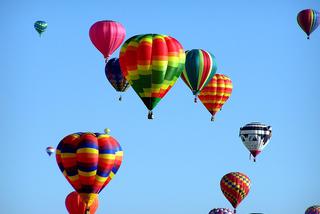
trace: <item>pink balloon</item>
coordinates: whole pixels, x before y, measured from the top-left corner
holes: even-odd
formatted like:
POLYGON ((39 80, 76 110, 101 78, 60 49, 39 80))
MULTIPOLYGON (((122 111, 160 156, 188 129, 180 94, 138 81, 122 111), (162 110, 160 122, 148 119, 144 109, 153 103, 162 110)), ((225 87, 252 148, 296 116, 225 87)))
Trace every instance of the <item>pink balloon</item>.
POLYGON ((105 20, 103 21, 99 21, 93 24, 90 29, 89 31, 89 35, 92 42, 97 49, 103 54, 105 59, 108 59, 111 54, 119 47, 124 40, 126 33, 125 29, 121 23, 109 20, 105 20))

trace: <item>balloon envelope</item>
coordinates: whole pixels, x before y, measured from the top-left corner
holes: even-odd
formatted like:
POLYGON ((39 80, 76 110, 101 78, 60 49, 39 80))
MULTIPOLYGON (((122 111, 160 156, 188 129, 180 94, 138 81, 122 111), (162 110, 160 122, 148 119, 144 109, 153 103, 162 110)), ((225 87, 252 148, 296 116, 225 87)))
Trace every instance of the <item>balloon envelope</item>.
MULTIPOLYGON (((82 200, 79 194, 75 191, 73 191, 66 197, 65 201, 65 205, 69 213, 70 214, 84 214, 86 210, 86 205, 82 200)), ((96 197, 90 207, 90 214, 94 214, 95 213, 97 209, 99 204, 98 197, 96 197)))
POLYGON ((305 211, 305 214, 320 214, 320 206, 319 205, 315 205, 310 207, 305 211))
POLYGON ((105 133, 78 132, 78 133, 70 134, 62 139, 58 145, 56 152, 56 160, 61 171, 68 181, 79 194, 84 202, 90 207, 95 198, 110 181, 114 176, 118 170, 122 162, 123 151, 119 143, 111 136, 105 133))
POLYGON ((39 34, 41 37, 41 34, 45 31, 47 27, 47 23, 44 21, 37 21, 34 23, 34 27, 35 29, 39 34))
POLYGON ((236 210, 237 207, 247 195, 249 193, 251 181, 250 181, 249 177, 242 173, 238 172, 232 172, 223 176, 220 182, 220 186, 223 193, 227 199, 236 210))
POLYGON ((193 94, 194 95, 198 95, 201 90, 206 86, 213 77, 216 72, 217 68, 217 64, 214 55, 204 50, 200 49, 193 49, 191 50, 186 52, 185 68, 181 76, 182 79, 185 83, 191 90, 193 94))
POLYGON ((126 80, 121 71, 119 60, 118 58, 113 58, 107 61, 105 68, 105 74, 108 80, 115 90, 119 92, 123 92, 127 90, 130 86, 128 81, 126 80))
POLYGON ((51 154, 55 152, 55 148, 51 146, 50 146, 46 148, 46 151, 49 156, 51 156, 51 154))
POLYGON ((199 99, 211 114, 212 116, 211 120, 213 121, 215 114, 220 111, 225 102, 228 100, 231 95, 233 87, 232 82, 230 78, 222 74, 215 74, 214 76, 207 85, 207 86, 203 88, 199 95, 199 99))
POLYGON ((216 208, 212 209, 209 213, 210 214, 234 214, 234 213, 231 209, 225 208, 216 208))
POLYGON ((242 141, 245 146, 250 152, 254 158, 259 154, 260 154, 263 149, 267 146, 272 135, 272 127, 258 122, 253 122, 248 124, 247 124, 243 127, 240 128, 240 130, 239 135, 242 141))
POLYGON ((173 86, 183 70, 185 59, 185 54, 181 45, 177 40, 169 36, 158 34, 146 34, 142 35, 137 35, 127 40, 121 48, 119 59, 122 73, 148 109, 150 110, 149 115, 152 110, 173 86))
POLYGON ((301 11, 300 11, 297 16, 297 21, 299 25, 307 35, 309 39, 310 34, 319 26, 320 22, 320 13, 317 11, 310 9, 306 9, 301 11))
POLYGON ((125 29, 121 23, 109 20, 105 20, 103 21, 99 21, 93 24, 91 27, 89 31, 89 35, 91 40, 94 45, 103 55, 106 59, 120 46, 123 41, 125 37, 126 33, 125 29))

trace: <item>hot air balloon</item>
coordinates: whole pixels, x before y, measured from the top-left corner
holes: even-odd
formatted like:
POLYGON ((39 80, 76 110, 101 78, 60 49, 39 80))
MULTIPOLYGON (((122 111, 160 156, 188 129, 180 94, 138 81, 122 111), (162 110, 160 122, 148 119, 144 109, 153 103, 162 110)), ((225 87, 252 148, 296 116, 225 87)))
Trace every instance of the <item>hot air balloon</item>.
MULTIPOLYGON (((125 92, 130 86, 128 81, 126 80, 121 71, 119 60, 118 58, 112 58, 106 63, 105 70, 105 74, 108 80, 115 90, 119 92, 125 92)), ((120 102, 122 98, 120 94, 119 100, 120 102)))
POLYGON ((102 53, 104 57, 106 62, 109 57, 121 44, 124 40, 126 33, 125 29, 121 23, 109 20, 104 20, 106 21, 99 21, 93 24, 90 29, 89 31, 89 35, 92 42, 97 49, 102 53))
POLYGON ((254 163, 256 160, 256 156, 261 153, 261 152, 266 146, 269 142, 270 139, 272 135, 272 127, 267 125, 262 124, 258 122, 253 122, 248 124, 247 124, 243 127, 240 128, 239 136, 241 139, 243 143, 250 152, 250 156, 251 158, 251 154, 254 158, 254 163))
POLYGON ((121 48, 120 55, 120 64, 122 73, 149 110, 148 119, 153 119, 153 115, 152 111, 157 104, 162 99, 175 83, 183 70, 185 59, 185 53, 180 43, 175 39, 169 36, 158 34, 146 34, 142 35, 137 35, 132 37, 125 42, 121 48))
POLYGON ((301 11, 300 11, 297 16, 297 21, 299 25, 302 29, 307 35, 308 37, 307 36, 308 40, 310 38, 310 34, 319 26, 320 22, 320 13, 317 11, 310 9, 306 9, 301 11))
POLYGON ((227 208, 216 208, 212 209, 209 213, 210 214, 233 214, 235 213, 231 210, 227 208))
MULTIPOLYGON (((70 214, 85 214, 86 210, 86 205, 82 200, 79 194, 75 191, 74 191, 69 194, 68 195, 65 200, 65 205, 69 213, 70 214)), ((93 202, 91 206, 90 205, 90 210, 89 214, 93 214, 95 213, 97 209, 99 204, 98 199, 98 197, 96 197, 93 202)))
POLYGON ((238 172, 232 172, 223 176, 220 182, 220 186, 222 191, 224 195, 234 208, 234 213, 236 213, 236 209, 237 207, 245 197, 246 197, 250 190, 250 185, 251 181, 250 181, 249 177, 242 173, 238 172))
POLYGON ((305 214, 320 214, 320 206, 319 205, 315 205, 310 207, 305 211, 305 214))
POLYGON ((191 90, 195 97, 194 102, 197 103, 197 97, 201 90, 206 86, 216 73, 217 68, 217 64, 214 55, 204 50, 200 49, 193 49, 186 52, 185 68, 181 76, 182 79, 185 83, 191 90))
POLYGON ((46 148, 46 151, 49 156, 51 156, 51 154, 55 152, 55 151, 54 147, 50 146, 46 148))
POLYGON ((96 197, 115 175, 121 165, 123 154, 121 147, 115 138, 106 133, 77 132, 79 133, 71 134, 63 138, 58 145, 56 152, 56 160, 61 171, 71 185, 79 194, 82 200, 86 205, 87 212, 89 210, 91 205, 93 204, 96 197))
POLYGON ((233 86, 230 78, 222 74, 215 74, 213 78, 211 80, 207 85, 207 86, 203 88, 199 95, 200 100, 211 114, 212 116, 210 121, 214 121, 214 117, 216 113, 220 111, 225 102, 227 101, 230 96, 231 95, 233 86))
POLYGON ((44 31, 45 31, 47 27, 47 23, 44 21, 36 21, 34 24, 35 31, 36 30, 39 34, 40 37, 41 35, 44 31))

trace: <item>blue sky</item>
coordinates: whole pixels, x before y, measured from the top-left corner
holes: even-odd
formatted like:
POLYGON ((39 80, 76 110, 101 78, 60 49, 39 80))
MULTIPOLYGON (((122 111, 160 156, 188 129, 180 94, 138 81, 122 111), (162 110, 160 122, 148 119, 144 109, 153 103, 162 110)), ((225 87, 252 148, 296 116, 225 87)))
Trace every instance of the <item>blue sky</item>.
MULTIPOLYGON (((316 30, 308 41, 296 21, 296 14, 305 7, 320 10, 320 2, 291 0, 273 1, 215 1, 204 0, 192 1, 59 1, 27 1, 5 1, 0 2, 1 26, 1 58, 0 111, 2 138, 0 194, 1 213, 23 213, 46 214, 67 213, 64 204, 65 198, 73 189, 59 171, 54 157, 49 158, 45 152, 47 145, 56 146, 65 135, 80 131, 102 132, 107 126, 124 149, 124 161, 116 177, 100 194, 100 206, 97 213, 120 214, 195 214, 206 213, 214 207, 232 207, 221 192, 219 183, 222 176, 230 171, 239 171, 248 175, 252 180, 251 190, 248 196, 238 207, 238 214, 257 212, 273 214, 290 213, 294 214, 303 213, 307 207, 320 203, 319 169, 320 165, 318 134, 320 114, 320 96, 318 92, 320 31, 316 30), (185 49, 202 48, 216 55, 219 73, 227 74, 232 80, 234 87, 231 97, 218 114, 214 123, 210 122, 210 114, 201 103, 194 104, 192 93, 182 81, 178 80, 176 84, 154 110, 155 117, 153 121, 147 120, 147 110, 133 90, 129 89, 122 102, 117 102, 118 95, 107 81, 104 74, 104 60, 101 54, 92 44, 88 35, 89 28, 94 22, 105 19, 119 21, 125 26, 127 34, 126 39, 136 34, 151 33, 167 34, 178 39, 185 49), (259 121, 273 126, 273 135, 269 144, 255 163, 248 160, 248 152, 238 136, 239 127, 253 121, 259 121), (46 20, 49 27, 40 39, 33 27, 35 20, 46 20)), ((111 57, 118 57, 118 50, 111 57)))

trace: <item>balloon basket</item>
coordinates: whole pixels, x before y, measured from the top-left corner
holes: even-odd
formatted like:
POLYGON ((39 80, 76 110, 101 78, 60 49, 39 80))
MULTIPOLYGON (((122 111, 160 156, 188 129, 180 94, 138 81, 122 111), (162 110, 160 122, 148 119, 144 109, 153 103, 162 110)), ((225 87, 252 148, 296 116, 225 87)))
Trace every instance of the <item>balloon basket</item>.
POLYGON ((154 119, 153 112, 151 111, 149 111, 148 116, 149 121, 150 120, 154 119))

